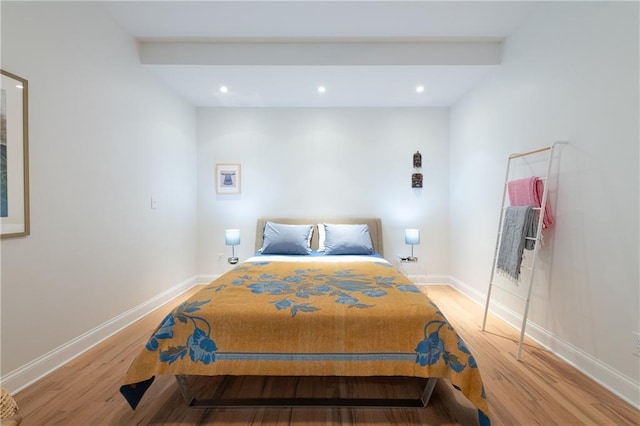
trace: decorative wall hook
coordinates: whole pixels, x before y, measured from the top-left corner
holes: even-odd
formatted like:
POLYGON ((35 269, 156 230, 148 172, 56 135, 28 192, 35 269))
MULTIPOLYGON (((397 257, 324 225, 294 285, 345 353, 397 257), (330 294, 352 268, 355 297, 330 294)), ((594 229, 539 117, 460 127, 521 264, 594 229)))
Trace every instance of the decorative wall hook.
POLYGON ((412 175, 412 179, 411 188, 423 188, 423 175, 418 171, 422 166, 422 156, 418 150, 413 156, 413 162, 414 172, 412 175))
POLYGON ((422 156, 418 150, 413 156, 413 167, 416 168, 421 168, 422 166, 422 156))
POLYGON ((412 188, 422 188, 423 186, 423 177, 422 173, 413 173, 412 176, 412 188))

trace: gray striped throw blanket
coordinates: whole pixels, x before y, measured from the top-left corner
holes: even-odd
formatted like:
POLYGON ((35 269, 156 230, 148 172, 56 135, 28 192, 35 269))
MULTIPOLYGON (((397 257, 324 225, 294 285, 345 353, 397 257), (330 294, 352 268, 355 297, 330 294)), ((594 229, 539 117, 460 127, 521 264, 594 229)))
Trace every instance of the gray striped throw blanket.
POLYGON ((519 278, 524 248, 529 250, 533 249, 535 244, 535 240, 527 240, 526 237, 535 238, 536 234, 537 220, 537 214, 532 206, 511 206, 506 208, 503 224, 497 263, 497 268, 505 273, 512 278, 517 280, 519 278))

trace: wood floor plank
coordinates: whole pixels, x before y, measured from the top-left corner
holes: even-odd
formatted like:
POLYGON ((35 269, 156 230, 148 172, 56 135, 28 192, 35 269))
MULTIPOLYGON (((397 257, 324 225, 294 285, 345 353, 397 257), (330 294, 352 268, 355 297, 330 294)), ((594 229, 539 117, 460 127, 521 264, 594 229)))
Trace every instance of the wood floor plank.
MULTIPOLYGON (((34 425, 252 425, 267 426, 294 425, 317 426, 336 425, 468 425, 477 422, 477 410, 447 382, 439 380, 429 404, 425 409, 306 408, 287 408, 195 409, 187 408, 173 377, 157 377, 137 409, 133 412, 119 393, 119 387, 129 366, 156 326, 169 310, 199 289, 194 288, 22 391, 15 396, 25 426, 34 425)), ((514 359, 518 341, 518 332, 497 318, 490 316, 486 332, 480 331, 483 311, 480 306, 448 286, 431 286, 424 289, 466 342, 480 366, 494 425, 575 425, 640 425, 640 412, 533 342, 526 340, 521 362, 514 359)), ((366 392, 378 397, 406 397, 421 389, 411 382, 390 385, 382 380, 361 381, 345 379, 337 382, 322 378, 232 378, 226 396, 245 397, 249 394, 263 395, 318 396, 334 397, 355 392, 366 392)), ((210 392, 219 384, 219 380, 201 385, 210 392)))

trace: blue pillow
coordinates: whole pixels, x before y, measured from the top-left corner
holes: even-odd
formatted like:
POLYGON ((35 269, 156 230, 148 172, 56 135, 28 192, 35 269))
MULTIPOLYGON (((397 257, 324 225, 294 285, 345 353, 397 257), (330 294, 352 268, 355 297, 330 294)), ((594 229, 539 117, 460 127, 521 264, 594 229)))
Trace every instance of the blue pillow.
POLYGON ((325 230, 325 254, 330 255, 370 255, 374 253, 368 225, 364 224, 350 225, 352 224, 324 224, 325 230))
POLYGON ((261 254, 307 255, 311 253, 310 243, 313 230, 313 225, 288 225, 271 222, 267 222, 264 227, 263 238, 263 245, 261 250, 261 254))

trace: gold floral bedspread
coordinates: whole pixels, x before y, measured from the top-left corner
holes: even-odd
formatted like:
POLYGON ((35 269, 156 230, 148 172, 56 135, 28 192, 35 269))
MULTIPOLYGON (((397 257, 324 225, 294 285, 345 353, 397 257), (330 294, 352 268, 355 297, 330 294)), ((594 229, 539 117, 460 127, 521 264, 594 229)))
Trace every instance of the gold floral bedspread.
POLYGON ((134 409, 156 375, 212 375, 355 376, 406 376, 447 378, 479 409, 481 424, 489 421, 484 387, 475 359, 434 303, 404 276, 383 259, 372 262, 319 262, 312 259, 308 262, 248 261, 217 279, 169 313, 157 328, 130 367, 120 391, 134 409))

